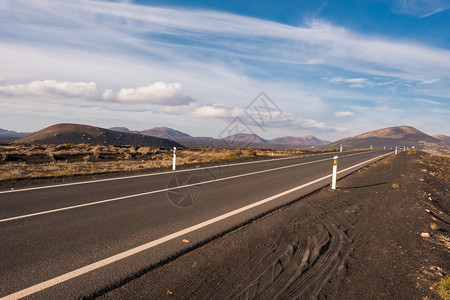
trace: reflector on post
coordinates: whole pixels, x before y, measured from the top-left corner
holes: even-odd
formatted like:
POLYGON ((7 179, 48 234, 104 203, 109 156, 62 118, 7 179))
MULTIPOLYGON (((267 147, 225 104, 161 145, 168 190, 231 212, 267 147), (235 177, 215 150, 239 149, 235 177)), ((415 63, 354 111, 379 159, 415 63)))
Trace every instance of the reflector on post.
POLYGON ((333 190, 336 189, 337 172, 337 164, 338 156, 334 156, 333 160, 333 164, 332 181, 332 188, 333 190))

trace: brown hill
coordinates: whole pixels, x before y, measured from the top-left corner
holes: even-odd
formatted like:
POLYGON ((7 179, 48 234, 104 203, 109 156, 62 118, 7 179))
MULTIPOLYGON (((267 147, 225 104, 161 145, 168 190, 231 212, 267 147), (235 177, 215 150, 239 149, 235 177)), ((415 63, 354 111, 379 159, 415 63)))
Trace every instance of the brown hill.
POLYGON ((242 133, 226 137, 222 139, 207 137, 194 137, 180 131, 166 127, 157 127, 142 131, 130 131, 129 129, 122 127, 116 127, 114 130, 125 132, 135 132, 164 138, 168 138, 188 147, 203 147, 226 148, 230 147, 235 148, 249 147, 252 148, 276 148, 299 147, 315 146, 317 147, 329 144, 331 142, 321 140, 313 136, 297 137, 283 137, 267 140, 255 134, 248 134, 242 133))
POLYGON ((122 132, 143 134, 157 137, 166 138, 177 142, 187 147, 200 148, 202 147, 225 148, 231 147, 236 148, 248 147, 253 148, 274 148, 309 147, 311 146, 318 147, 327 145, 331 142, 327 141, 321 140, 313 136, 297 137, 286 136, 269 140, 262 138, 255 134, 246 134, 242 133, 220 139, 209 137, 194 137, 180 131, 166 127, 156 127, 141 131, 132 131, 125 127, 112 127, 111 130, 122 132))
POLYGON ((231 146, 234 145, 240 147, 238 146, 245 145, 262 145, 267 143, 268 141, 262 138, 255 134, 251 134, 239 133, 238 134, 230 136, 227 137, 223 139, 224 141, 225 142, 231 146))
POLYGON ((329 147, 339 147, 341 143, 344 148, 367 148, 371 146, 378 148, 389 147, 389 148, 406 146, 407 147, 413 147, 421 149, 426 149, 433 148, 433 149, 442 145, 442 141, 430 136, 415 128, 408 126, 396 126, 372 131, 340 140, 329 145, 329 147))
POLYGON ((268 142, 271 144, 285 145, 300 146, 322 146, 330 144, 330 142, 328 141, 321 140, 313 136, 298 137, 286 136, 285 137, 281 137, 273 139, 268 142))
POLYGON ((434 135, 433 137, 442 141, 450 144, 450 136, 445 135, 441 134, 436 134, 438 135, 434 135))
POLYGON ((25 137, 15 141, 14 143, 31 144, 64 144, 62 143, 78 144, 83 143, 95 145, 106 145, 123 146, 127 145, 141 147, 154 147, 161 148, 182 147, 182 145, 176 142, 166 139, 139 134, 115 131, 107 129, 92 126, 75 124, 69 124, 66 123, 53 125, 25 137))
POLYGON ((186 138, 191 137, 190 135, 174 129, 166 127, 156 127, 154 128, 153 128, 141 131, 139 132, 142 134, 158 137, 169 139, 180 138, 186 138))

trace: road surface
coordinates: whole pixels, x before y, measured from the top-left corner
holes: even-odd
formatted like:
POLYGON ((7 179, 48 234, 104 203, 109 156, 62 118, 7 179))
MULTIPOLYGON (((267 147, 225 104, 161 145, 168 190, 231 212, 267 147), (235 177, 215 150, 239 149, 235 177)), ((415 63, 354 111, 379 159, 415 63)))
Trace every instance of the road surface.
POLYGON ((0 191, 0 234, 2 242, 0 246, 0 296, 10 300, 25 297, 32 299, 46 299, 92 297, 117 286, 184 252, 269 211, 293 201, 330 183, 333 157, 339 154, 338 179, 390 153, 385 150, 366 151, 316 154, 211 167, 50 186, 45 186, 18 190, 0 191))

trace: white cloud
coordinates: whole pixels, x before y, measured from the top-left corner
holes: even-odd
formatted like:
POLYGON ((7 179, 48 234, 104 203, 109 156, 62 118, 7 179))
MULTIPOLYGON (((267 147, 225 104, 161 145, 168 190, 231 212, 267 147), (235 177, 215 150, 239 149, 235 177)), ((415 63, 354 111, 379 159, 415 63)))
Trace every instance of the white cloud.
POLYGON ((105 90, 102 96, 104 100, 110 100, 115 99, 122 102, 131 102, 151 104, 164 105, 172 106, 173 105, 186 105, 194 101, 191 97, 184 95, 181 85, 178 83, 167 83, 159 81, 149 85, 132 88, 123 88, 115 95, 111 89, 105 90))
POLYGON ((444 105, 444 104, 440 102, 427 99, 419 98, 414 99, 414 101, 416 101, 414 102, 427 104, 440 105, 444 105))
MULTIPOLYGON (((309 118, 296 117, 291 113, 285 113, 280 117, 276 117, 271 119, 267 119, 265 123, 266 129, 271 128, 281 129, 295 131, 306 131, 310 134, 313 132, 344 132, 349 131, 345 128, 339 127, 335 127, 324 122, 319 121, 309 118)), ((247 124, 252 125, 252 121, 243 117, 243 119, 247 124)))
POLYGON ((92 81, 90 82, 71 82, 67 81, 59 82, 55 80, 46 80, 42 81, 34 81, 24 84, 4 85, 0 85, 0 93, 9 96, 42 96, 87 97, 92 96, 96 91, 96 83, 92 81))
POLYGON ((110 89, 105 90, 102 94, 102 98, 106 100, 113 100, 115 99, 115 95, 113 91, 110 89))
POLYGON ((334 115, 336 117, 350 117, 354 116, 354 113, 349 111, 343 111, 339 112, 335 112, 334 115))
POLYGON ((362 78, 347 78, 339 77, 335 77, 329 80, 330 83, 346 83, 350 84, 348 86, 352 88, 363 88, 367 85, 374 85, 374 83, 367 80, 368 79, 362 78))
POLYGON ((367 79, 365 78, 347 78, 339 77, 335 77, 329 80, 330 83, 363 83, 367 81, 367 79))
POLYGON ((115 49, 123 51, 133 50, 161 60, 180 61, 192 61, 193 54, 203 53, 215 59, 226 56, 238 59, 247 58, 254 60, 267 62, 328 65, 351 71, 357 71, 363 74, 380 75, 406 79, 416 78, 425 71, 437 74, 447 74, 450 67, 449 51, 420 45, 364 36, 319 20, 312 20, 306 27, 296 27, 258 19, 226 13, 211 11, 140 6, 119 3, 86 1, 45 2, 17 0, 13 5, 6 5, 4 9, 2 29, 5 33, 20 38, 38 42, 44 40, 50 44, 67 45, 73 47, 92 48, 99 52, 106 49, 115 49), (194 47, 177 42, 179 36, 189 40, 194 47), (11 15, 23 17, 19 23, 11 15), (42 5, 48 15, 42 14, 42 5), (69 33, 67 29, 67 23, 71 24, 69 33), (49 25, 49 14, 53 22, 49 25))
POLYGON ((399 14, 416 16, 420 18, 425 18, 435 14, 450 9, 450 3, 446 0, 396 0, 395 5, 393 11, 399 14))
POLYGON ((420 83, 420 84, 425 85, 430 85, 436 83, 442 79, 440 77, 438 78, 426 80, 422 80, 420 83))
POLYGON ((190 114, 191 116, 199 118, 229 118, 236 117, 240 115, 243 115, 243 111, 241 109, 235 108, 229 108, 218 105, 208 105, 204 106, 196 107, 190 114))
POLYGON ((363 88, 366 86, 363 84, 355 83, 353 84, 349 84, 349 87, 354 88, 363 88))

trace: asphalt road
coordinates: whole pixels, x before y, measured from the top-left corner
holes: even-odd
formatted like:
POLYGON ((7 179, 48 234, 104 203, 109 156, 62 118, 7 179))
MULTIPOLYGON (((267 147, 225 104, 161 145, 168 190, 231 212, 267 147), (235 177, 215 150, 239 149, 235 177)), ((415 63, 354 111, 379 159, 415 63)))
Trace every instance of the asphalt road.
MULTIPOLYGON (((15 299, 25 296, 31 299, 53 299, 91 297, 129 280, 162 262, 268 211, 292 201, 330 183, 334 152, 255 162, 152 174, 71 184, 39 187, 12 191, 0 191, 0 297, 15 299)), ((338 178, 346 175, 388 154, 387 150, 365 151, 339 153, 338 178)))

